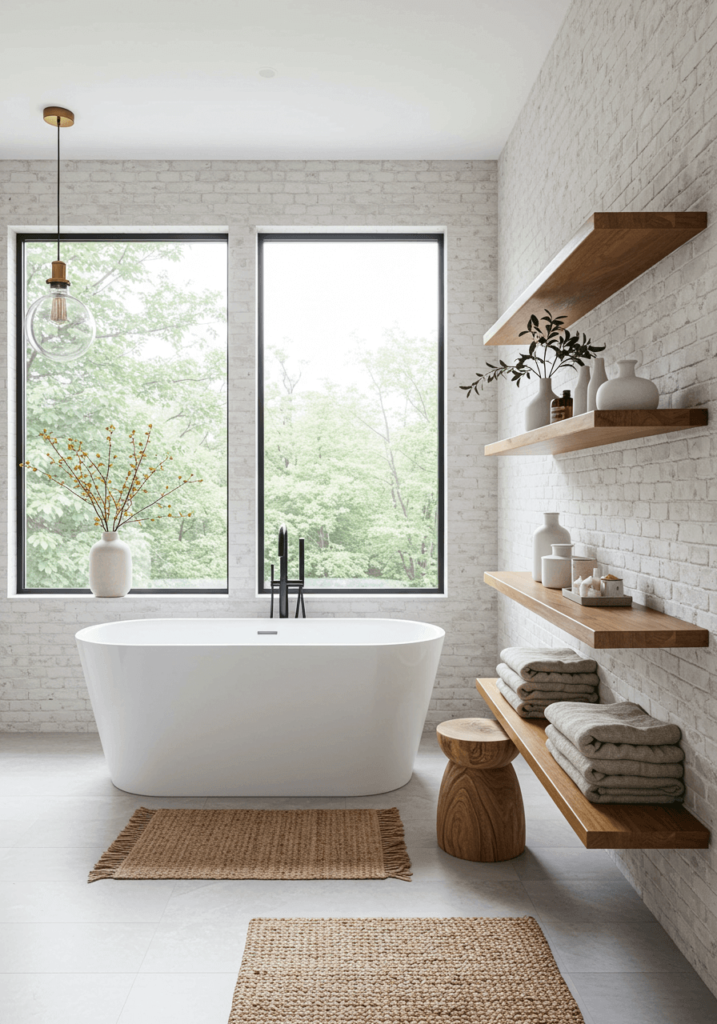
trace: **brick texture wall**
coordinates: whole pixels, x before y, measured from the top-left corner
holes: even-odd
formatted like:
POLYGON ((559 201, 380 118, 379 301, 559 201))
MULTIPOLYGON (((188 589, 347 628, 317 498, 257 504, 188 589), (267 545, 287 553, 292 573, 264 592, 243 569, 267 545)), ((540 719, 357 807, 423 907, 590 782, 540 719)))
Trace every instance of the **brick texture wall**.
POLYGON ((1 500, 0 560, 10 596, 0 598, 0 729, 31 731, 87 731, 95 728, 73 637, 82 626, 111 619, 172 616, 267 616, 269 600, 255 598, 255 248, 258 227, 445 228, 447 243, 447 597, 440 599, 382 597, 306 599, 308 615, 416 618, 444 626, 447 636, 427 728, 477 707, 473 677, 493 666, 496 643, 496 608, 480 583, 482 572, 496 561, 497 466, 478 455, 494 432, 495 406, 467 402, 457 387, 476 366, 476 340, 496 317, 497 169, 495 162, 68 162, 63 164, 63 223, 64 227, 228 229, 230 250, 229 420, 230 440, 230 593, 228 597, 129 597, 117 602, 80 597, 15 597, 14 444, 14 229, 51 229, 54 222, 55 167, 51 162, 0 162, 0 213, 7 238, 0 274, 0 308, 7 323, 7 346, 0 355, 8 384, 2 398, 0 446, 8 452, 1 500))
MULTIPOLYGON (((707 210, 709 228, 598 308, 577 325, 605 348, 607 375, 615 376, 617 358, 638 357, 640 373, 659 385, 661 408, 708 407, 711 426, 562 456, 499 459, 499 550, 502 569, 529 568, 532 532, 544 511, 559 511, 572 536, 607 569, 621 575, 638 601, 714 631, 717 626, 717 457, 717 373, 715 326, 717 307, 717 5, 694 0, 575 0, 499 161, 499 305, 503 310, 569 239, 593 211, 707 210)), ((599 651, 603 700, 633 699, 658 717, 681 725, 686 753, 687 806, 717 832, 717 662, 713 638, 710 649, 599 651)), ((709 851, 628 851, 614 855, 620 867, 710 986, 717 992, 717 844, 709 851)), ((567 642, 587 653, 587 648, 503 597, 498 598, 500 644, 567 642)), ((535 385, 515 389, 506 383, 499 390, 499 438, 521 432, 524 407, 535 385)), ((573 373, 556 383, 570 388, 573 373)))

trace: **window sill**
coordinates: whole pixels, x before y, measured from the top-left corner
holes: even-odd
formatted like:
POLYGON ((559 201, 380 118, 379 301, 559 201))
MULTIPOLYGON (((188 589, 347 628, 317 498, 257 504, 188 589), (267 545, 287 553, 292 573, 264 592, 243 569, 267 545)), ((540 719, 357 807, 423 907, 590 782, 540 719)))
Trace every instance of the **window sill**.
POLYGON ((159 594, 129 594, 122 598, 98 598, 91 594, 34 593, 18 594, 8 594, 8 600, 53 600, 66 601, 70 600, 91 601, 126 601, 187 600, 191 601, 202 600, 228 600, 230 595, 225 593, 211 594, 179 594, 167 593, 159 594))

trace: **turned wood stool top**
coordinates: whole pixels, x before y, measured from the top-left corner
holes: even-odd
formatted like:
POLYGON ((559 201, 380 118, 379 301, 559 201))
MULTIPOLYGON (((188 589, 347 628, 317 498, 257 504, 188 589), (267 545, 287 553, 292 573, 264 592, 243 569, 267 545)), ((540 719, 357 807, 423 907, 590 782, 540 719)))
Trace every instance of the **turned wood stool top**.
POLYGON ((446 756, 455 763, 466 767, 486 769, 501 767, 510 763, 518 755, 518 749, 497 721, 492 719, 468 718, 447 721, 438 725, 437 732, 439 743, 446 756))

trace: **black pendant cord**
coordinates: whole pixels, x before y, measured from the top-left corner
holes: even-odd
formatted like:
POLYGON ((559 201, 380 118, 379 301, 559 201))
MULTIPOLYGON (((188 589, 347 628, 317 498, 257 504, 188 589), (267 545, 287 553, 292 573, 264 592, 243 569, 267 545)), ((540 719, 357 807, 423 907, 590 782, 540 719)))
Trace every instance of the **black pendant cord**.
POLYGON ((57 120, 57 260, 60 261, 60 135, 61 119, 58 115, 57 120))

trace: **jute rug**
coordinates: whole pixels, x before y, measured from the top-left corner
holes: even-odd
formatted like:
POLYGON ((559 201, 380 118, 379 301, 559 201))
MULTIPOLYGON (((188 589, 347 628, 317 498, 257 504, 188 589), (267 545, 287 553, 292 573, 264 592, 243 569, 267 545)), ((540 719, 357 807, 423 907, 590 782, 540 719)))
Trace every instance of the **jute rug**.
POLYGON ((399 809, 272 810, 139 809, 89 874, 89 882, 106 879, 383 879, 391 877, 410 881, 411 871, 399 809))
POLYGON ((251 923, 228 1024, 450 1024, 584 1024, 583 1017, 557 967, 543 933, 533 918, 467 918, 383 919, 254 919, 251 923))

